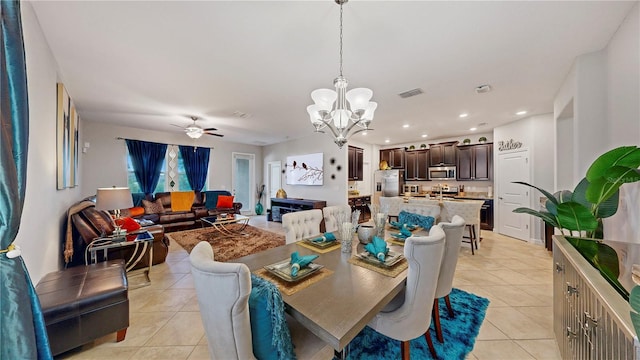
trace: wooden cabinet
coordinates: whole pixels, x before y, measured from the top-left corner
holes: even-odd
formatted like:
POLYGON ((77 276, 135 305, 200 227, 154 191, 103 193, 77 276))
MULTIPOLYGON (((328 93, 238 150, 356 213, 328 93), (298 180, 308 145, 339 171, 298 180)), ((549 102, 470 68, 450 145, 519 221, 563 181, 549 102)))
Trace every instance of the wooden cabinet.
POLYGON ((363 181, 363 163, 364 149, 352 146, 348 146, 348 181, 363 181))
POLYGON ((429 151, 429 166, 443 166, 456 165, 456 147, 455 145, 459 142, 455 141, 453 142, 442 143, 436 144, 430 144, 429 151))
POLYGON ((415 150, 413 151, 407 151, 405 154, 405 180, 428 180, 428 156, 429 150, 415 150))
POLYGON ((391 149, 384 149, 380 150, 380 161, 386 161, 389 166, 394 169, 403 169, 405 166, 405 152, 404 148, 395 148, 391 149))
POLYGON ((457 180, 461 181, 486 180, 491 180, 493 171, 492 163, 493 159, 492 144, 487 144, 457 146, 457 180))
POLYGON ((269 221, 280 222, 282 221, 282 215, 292 212, 315 209, 321 209, 326 207, 326 201, 322 201, 306 199, 286 198, 271 198, 271 209, 269 221))
POLYGON ((371 204, 371 196, 358 196, 356 197, 350 197, 348 201, 349 206, 350 206, 352 211, 357 210, 361 210, 359 221, 359 223, 365 222, 370 220, 371 216, 370 209, 368 205, 371 204))
POLYGON ((493 231, 494 224, 493 205, 493 200, 485 200, 480 212, 480 228, 484 230, 488 230, 493 231))

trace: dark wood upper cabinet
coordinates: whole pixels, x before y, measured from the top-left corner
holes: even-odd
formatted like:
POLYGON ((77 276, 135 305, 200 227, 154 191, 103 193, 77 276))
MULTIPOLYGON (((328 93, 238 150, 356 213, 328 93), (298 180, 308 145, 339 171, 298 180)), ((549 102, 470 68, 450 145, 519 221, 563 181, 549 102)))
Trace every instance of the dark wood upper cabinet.
POLYGON ((384 149, 380 150, 380 161, 386 161, 389 166, 394 169, 403 169, 405 166, 405 152, 404 148, 394 148, 390 149, 384 149))
POLYGON ((406 166, 405 177, 406 180, 428 180, 428 154, 429 150, 416 150, 412 151, 406 151, 405 156, 405 162, 406 166))
POLYGON ((348 181, 363 181, 363 157, 364 149, 352 146, 348 146, 348 181))
POLYGON ((476 180, 491 180, 493 171, 492 164, 493 159, 492 148, 492 143, 486 144, 459 146, 457 149, 457 180, 465 180, 469 181, 476 180))
POLYGON ((456 165, 456 147, 455 145, 459 142, 455 141, 453 142, 442 143, 436 144, 430 144, 429 151, 429 166, 447 166, 456 165))

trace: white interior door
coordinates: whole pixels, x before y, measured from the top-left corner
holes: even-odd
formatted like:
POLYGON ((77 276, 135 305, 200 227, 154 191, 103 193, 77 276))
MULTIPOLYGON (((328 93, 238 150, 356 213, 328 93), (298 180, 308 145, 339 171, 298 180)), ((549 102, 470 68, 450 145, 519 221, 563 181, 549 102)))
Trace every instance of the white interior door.
POLYGON ((528 150, 503 154, 499 154, 498 159, 498 197, 497 199, 499 215, 499 233, 527 241, 530 239, 530 230, 529 226, 530 220, 530 215, 513 213, 513 210, 519 207, 530 207, 530 188, 523 185, 511 183, 517 181, 530 182, 530 175, 528 150))
POLYGON ((234 201, 242 203, 241 214, 253 214, 254 212, 256 196, 255 193, 255 155, 253 154, 232 153, 232 162, 233 166, 232 171, 232 178, 234 201))
POLYGON ((282 187, 281 181, 282 177, 281 173, 282 169, 281 161, 272 161, 268 163, 268 173, 267 196, 268 198, 265 203, 267 208, 271 208, 270 199, 275 198, 277 191, 282 187))

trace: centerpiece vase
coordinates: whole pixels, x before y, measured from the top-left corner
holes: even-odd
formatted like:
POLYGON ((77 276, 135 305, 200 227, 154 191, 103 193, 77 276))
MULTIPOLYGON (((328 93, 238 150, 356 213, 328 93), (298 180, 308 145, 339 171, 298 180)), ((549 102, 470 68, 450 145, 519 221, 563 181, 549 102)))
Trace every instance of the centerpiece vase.
POLYGON ((255 211, 256 215, 262 215, 263 211, 264 213, 264 208, 260 201, 258 201, 255 207, 255 211))

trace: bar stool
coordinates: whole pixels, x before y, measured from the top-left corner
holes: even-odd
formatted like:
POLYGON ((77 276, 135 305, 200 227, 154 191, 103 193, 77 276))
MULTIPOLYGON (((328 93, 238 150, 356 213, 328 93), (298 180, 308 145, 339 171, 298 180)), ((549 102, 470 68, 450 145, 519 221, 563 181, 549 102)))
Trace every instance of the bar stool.
POLYGON ((454 215, 458 215, 463 218, 466 224, 465 226, 469 232, 469 236, 464 236, 463 239, 469 239, 469 241, 462 241, 470 243, 472 254, 475 254, 474 248, 478 250, 478 243, 480 235, 480 214, 481 208, 484 203, 483 201, 464 200, 466 201, 443 201, 443 204, 446 210, 448 219, 446 220, 450 221, 454 215))

